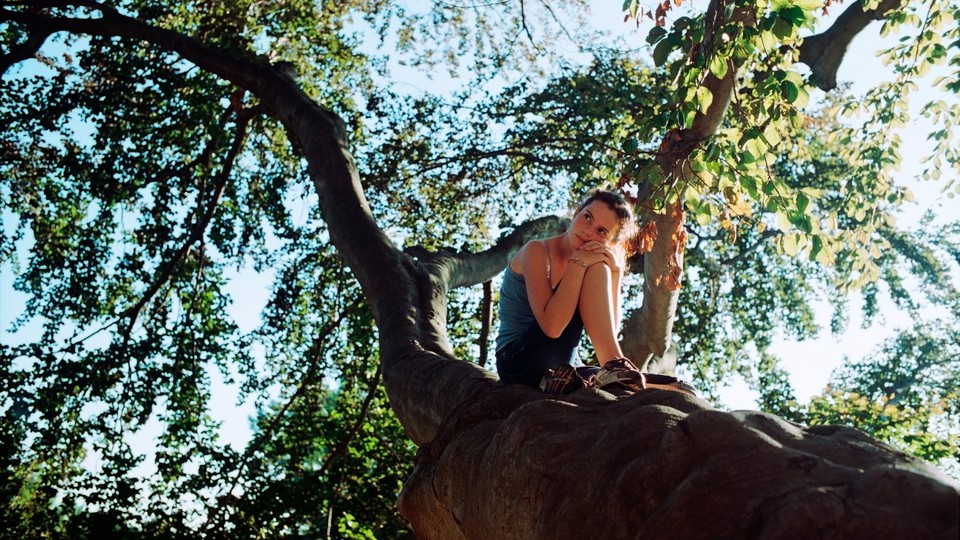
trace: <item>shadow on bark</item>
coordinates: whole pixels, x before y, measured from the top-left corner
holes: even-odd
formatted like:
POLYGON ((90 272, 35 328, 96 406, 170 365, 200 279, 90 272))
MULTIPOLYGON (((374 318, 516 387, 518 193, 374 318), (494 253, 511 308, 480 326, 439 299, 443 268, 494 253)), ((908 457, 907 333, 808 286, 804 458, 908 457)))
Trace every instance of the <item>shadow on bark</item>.
POLYGON ((771 415, 755 412, 722 412, 697 399, 671 391, 651 390, 617 396, 601 390, 580 390, 566 397, 549 397, 530 388, 496 385, 453 411, 432 442, 421 448, 416 467, 401 496, 400 509, 421 539, 642 538, 827 538, 846 539, 903 538, 958 539, 960 486, 931 466, 849 428, 834 426, 803 428, 771 415))

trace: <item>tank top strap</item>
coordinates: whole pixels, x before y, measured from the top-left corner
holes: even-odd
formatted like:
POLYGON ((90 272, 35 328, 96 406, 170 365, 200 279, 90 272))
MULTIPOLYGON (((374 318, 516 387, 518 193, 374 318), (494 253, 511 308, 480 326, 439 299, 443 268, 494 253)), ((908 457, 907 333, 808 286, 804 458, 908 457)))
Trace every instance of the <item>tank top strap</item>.
POLYGON ((552 289, 554 288, 552 284, 552 265, 550 252, 549 247, 545 239, 541 241, 545 248, 547 255, 547 264, 546 266, 548 281, 552 289))

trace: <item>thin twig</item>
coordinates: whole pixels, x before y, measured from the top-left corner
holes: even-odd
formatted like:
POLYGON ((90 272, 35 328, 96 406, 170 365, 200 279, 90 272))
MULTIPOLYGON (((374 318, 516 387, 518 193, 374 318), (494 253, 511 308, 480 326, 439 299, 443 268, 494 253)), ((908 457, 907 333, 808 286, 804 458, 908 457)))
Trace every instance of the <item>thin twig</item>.
POLYGON ((773 229, 766 229, 761 235, 760 239, 750 246, 740 251, 737 255, 720 261, 721 267, 739 262, 746 258, 749 254, 755 251, 768 239, 782 234, 778 231, 773 229))
MULTIPOLYGON (((316 351, 306 372, 301 379, 300 384, 281 409, 274 414, 266 428, 249 444, 234 474, 230 485, 221 500, 230 499, 232 492, 237 486, 244 470, 249 463, 254 453, 260 450, 264 443, 271 438, 289 409, 298 398, 302 396, 310 384, 315 380, 317 369, 323 357, 323 343, 330 334, 341 326, 344 319, 354 311, 361 303, 362 299, 356 298, 351 304, 343 308, 338 317, 321 330, 314 342, 316 351)), ((213 526, 220 527, 219 517, 224 505, 219 504, 211 521, 213 526)))
POLYGON ((226 157, 223 167, 215 178, 215 188, 214 193, 199 221, 192 226, 190 235, 173 257, 161 265, 160 277, 151 286, 137 304, 126 310, 121 314, 121 318, 128 318, 127 327, 124 331, 124 344, 129 340, 134 325, 142 309, 169 280, 177 266, 183 259, 193 245, 201 239, 214 215, 227 182, 236 158, 243 147, 247 131, 247 127, 251 118, 262 111, 261 105, 242 111, 237 118, 237 132, 232 146, 226 157))
POLYGON ((376 372, 370 382, 368 389, 368 393, 364 401, 360 412, 348 436, 341 440, 337 446, 328 456, 318 473, 320 476, 324 475, 327 469, 348 447, 366 419, 370 405, 375 395, 381 379, 382 369, 382 362, 378 362, 376 372))

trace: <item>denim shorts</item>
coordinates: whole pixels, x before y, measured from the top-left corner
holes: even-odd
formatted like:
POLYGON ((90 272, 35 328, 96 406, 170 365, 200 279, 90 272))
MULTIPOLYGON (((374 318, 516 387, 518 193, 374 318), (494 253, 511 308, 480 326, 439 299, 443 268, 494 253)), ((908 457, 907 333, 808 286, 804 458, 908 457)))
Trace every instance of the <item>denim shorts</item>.
POLYGON ((538 323, 534 322, 518 339, 500 348, 496 353, 498 373, 502 382, 509 384, 522 384, 538 388, 545 371, 565 364, 574 365, 577 361, 577 349, 583 333, 583 321, 578 311, 573 317, 559 337, 551 338, 544 334, 538 323))

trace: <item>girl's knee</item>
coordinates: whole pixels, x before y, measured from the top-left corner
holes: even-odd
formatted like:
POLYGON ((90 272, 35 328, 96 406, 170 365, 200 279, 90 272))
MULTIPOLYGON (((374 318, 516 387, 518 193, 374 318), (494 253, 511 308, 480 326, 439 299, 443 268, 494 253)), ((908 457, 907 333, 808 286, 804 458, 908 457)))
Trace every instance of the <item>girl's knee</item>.
POLYGON ((609 283, 612 274, 612 270, 608 264, 604 262, 596 263, 588 267, 584 275, 584 282, 598 282, 609 283))

